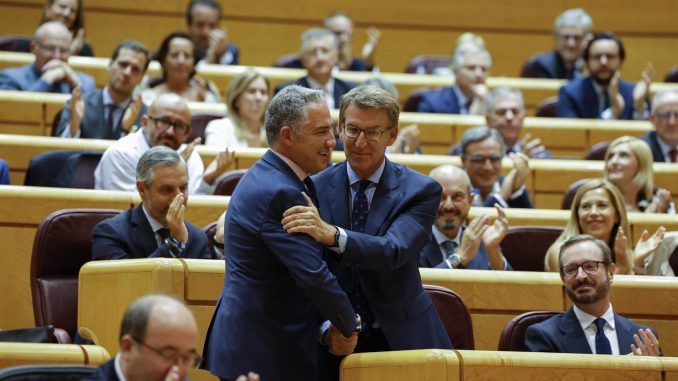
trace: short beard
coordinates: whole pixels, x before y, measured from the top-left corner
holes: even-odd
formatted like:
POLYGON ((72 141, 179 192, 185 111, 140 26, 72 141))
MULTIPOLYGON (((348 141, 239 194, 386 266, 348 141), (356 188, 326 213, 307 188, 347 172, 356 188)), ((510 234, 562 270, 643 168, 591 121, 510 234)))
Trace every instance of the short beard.
POLYGON ((576 304, 592 304, 597 302, 601 300, 607 296, 609 292, 610 284, 609 279, 606 279, 605 282, 598 287, 597 286, 595 290, 592 294, 584 295, 578 295, 572 290, 568 288, 565 289, 566 293, 571 300, 576 304))

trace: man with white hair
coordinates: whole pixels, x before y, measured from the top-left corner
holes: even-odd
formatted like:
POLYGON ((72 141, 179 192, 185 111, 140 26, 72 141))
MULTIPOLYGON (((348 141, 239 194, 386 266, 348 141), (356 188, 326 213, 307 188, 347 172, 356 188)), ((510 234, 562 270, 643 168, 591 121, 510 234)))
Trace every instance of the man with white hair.
POLYGON ((72 36, 69 30, 60 22, 46 22, 37 28, 30 46, 31 53, 35 55, 35 62, 18 68, 9 68, 0 72, 0 90, 13 90, 70 94, 74 88, 80 86, 84 95, 96 89, 94 79, 89 75, 74 71, 68 64, 68 59, 70 55, 70 47, 72 36))
POLYGON ((483 114, 485 110, 485 98, 488 92, 485 82, 492 63, 491 57, 488 51, 483 47, 472 44, 461 44, 454 52, 451 62, 451 68, 455 76, 456 86, 433 90, 424 93, 418 107, 417 112, 459 114, 483 114))
POLYGON ((560 14, 555 21, 554 26, 555 49, 553 51, 539 55, 531 59, 532 67, 530 72, 523 75, 524 76, 537 78, 572 79, 581 76, 585 64, 581 58, 583 50, 590 35, 593 27, 593 22, 591 17, 581 8, 574 9, 569 9, 560 14))
POLYGON ((678 90, 672 89, 659 91, 653 98, 650 120, 655 128, 655 130, 648 133, 641 138, 651 147, 654 162, 670 162, 674 163, 678 162, 678 90))

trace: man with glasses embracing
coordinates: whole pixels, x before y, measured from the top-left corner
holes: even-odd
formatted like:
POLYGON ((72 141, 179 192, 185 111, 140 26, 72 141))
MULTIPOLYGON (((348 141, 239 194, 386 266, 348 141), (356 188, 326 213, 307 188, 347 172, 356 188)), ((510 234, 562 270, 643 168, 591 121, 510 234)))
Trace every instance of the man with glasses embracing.
POLYGON ((610 302, 609 292, 615 272, 615 265, 611 259, 611 252, 606 243, 590 235, 582 234, 573 237, 564 242, 560 249, 559 256, 560 277, 564 285, 567 295, 575 305, 567 311, 528 328, 525 335, 525 344, 530 352, 544 352, 623 355, 631 353, 635 355, 652 356, 662 356, 656 332, 650 328, 639 325, 615 313, 610 302))
POLYGON ((189 194, 202 193, 210 193, 216 178, 225 171, 234 158, 232 153, 227 150, 220 153, 212 164, 205 170, 201 158, 193 148, 200 142, 199 138, 188 144, 184 144, 191 135, 192 131, 191 122, 191 113, 185 101, 176 94, 168 93, 157 97, 151 105, 147 114, 142 116, 141 121, 142 128, 118 140, 105 151, 95 171, 95 189, 133 191, 137 190, 135 176, 137 163, 142 154, 151 148, 160 145, 175 149, 186 162, 188 171, 188 190, 189 194))
POLYGON ((478 206, 492 207, 496 204, 504 208, 534 208, 524 182, 529 174, 528 158, 523 152, 511 153, 507 156, 513 163, 513 168, 506 177, 502 176, 502 159, 506 150, 502 136, 497 130, 484 126, 478 126, 467 130, 463 135, 460 142, 461 150, 462 165, 471 180, 472 192, 474 194, 473 205, 478 206))
MULTIPOLYGON (((124 313, 119 336, 120 350, 113 359, 102 365, 95 374, 87 378, 86 381, 134 381, 138 380, 149 381, 177 381, 185 379, 189 370, 197 367, 202 357, 197 353, 196 344, 198 333, 194 316, 184 303, 170 296, 162 295, 148 295, 135 300, 124 313)), ((236 381, 259 381, 259 376, 251 374, 239 377, 236 381)))
POLYGON ((35 62, 18 68, 9 68, 0 72, 0 90, 13 90, 70 94, 75 87, 80 87, 84 95, 88 94, 96 89, 94 79, 89 75, 74 71, 67 62, 70 55, 71 33, 61 22, 46 22, 37 28, 30 46, 31 53, 35 55, 35 62))

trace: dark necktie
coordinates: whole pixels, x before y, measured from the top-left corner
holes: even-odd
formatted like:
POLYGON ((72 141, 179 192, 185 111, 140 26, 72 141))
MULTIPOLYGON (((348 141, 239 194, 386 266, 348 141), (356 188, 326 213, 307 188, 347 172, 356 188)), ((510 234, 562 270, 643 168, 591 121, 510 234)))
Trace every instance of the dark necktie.
POLYGON ((162 228, 157 230, 156 233, 160 236, 162 241, 163 241, 171 236, 170 231, 168 228, 164 227, 162 228))
POLYGON ((442 245, 443 249, 445 253, 445 259, 449 259, 453 254, 457 252, 457 250, 458 246, 456 242, 452 240, 448 240, 442 243, 442 245))
MULTIPOLYGON (((361 316, 362 324, 362 329, 361 334, 364 338, 370 335, 375 318, 369 306, 366 298, 363 292, 358 272, 358 265, 354 264, 350 266, 351 280, 351 286, 348 291, 347 294, 356 312, 361 316)), ((351 231, 363 233, 365 229, 365 225, 369 208, 365 192, 366 188, 372 183, 368 180, 360 180, 359 184, 359 188, 354 197, 353 202, 353 206, 351 222, 351 231)))
POLYGON ((311 199, 316 207, 319 207, 317 196, 317 192, 313 182, 309 175, 303 181, 307 189, 308 193, 308 195, 311 199))
POLYGON ((612 354, 611 347, 610 343, 607 337, 605 336, 604 331, 605 320, 601 318, 597 318, 594 322, 596 324, 597 330, 595 340, 596 354, 612 354))
POLYGON ((111 133, 116 140, 120 137, 120 132, 119 132, 116 124, 115 121, 114 113, 118 110, 118 106, 114 104, 109 104, 106 106, 108 110, 107 125, 107 133, 111 133))
POLYGON ((603 106, 601 110, 601 112, 611 107, 611 103, 609 93, 606 91, 604 91, 603 94, 603 106))
POLYGON ((669 156, 670 162, 674 163, 678 162, 678 149, 674 148, 669 151, 669 156))

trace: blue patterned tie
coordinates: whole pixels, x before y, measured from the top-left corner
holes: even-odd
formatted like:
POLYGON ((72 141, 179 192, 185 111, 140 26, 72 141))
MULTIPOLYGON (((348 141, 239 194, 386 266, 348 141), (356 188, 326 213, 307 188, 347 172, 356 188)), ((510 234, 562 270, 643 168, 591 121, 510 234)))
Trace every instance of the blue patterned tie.
POLYGON ((607 337, 605 336, 604 331, 605 320, 601 318, 597 318, 594 322, 596 324, 597 330, 595 340, 596 354, 612 354, 611 347, 610 343, 607 337))
MULTIPOLYGON (((370 335, 375 318, 369 306, 363 291, 359 277, 357 264, 352 264, 350 268, 351 278, 351 286, 347 293, 350 300, 356 312, 361 316, 362 324, 362 329, 361 334, 364 338, 370 335)), ((351 224, 351 230, 355 232, 364 232, 369 207, 365 193, 366 188, 372 183, 368 180, 359 180, 359 188, 354 197, 351 224)))
POLYGON ((458 246, 456 242, 452 240, 448 240, 444 242, 443 242, 442 246, 445 252, 445 259, 449 259, 450 258, 452 254, 456 253, 457 251, 458 246))

